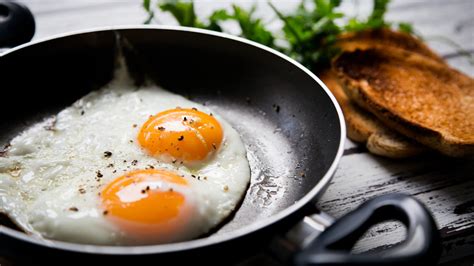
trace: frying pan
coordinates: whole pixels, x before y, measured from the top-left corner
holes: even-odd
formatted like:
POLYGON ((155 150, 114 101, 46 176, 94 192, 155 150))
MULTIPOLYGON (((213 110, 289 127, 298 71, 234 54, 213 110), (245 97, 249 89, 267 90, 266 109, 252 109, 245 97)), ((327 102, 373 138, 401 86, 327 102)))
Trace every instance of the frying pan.
MULTIPOLYGON (((434 221, 425 207, 412 197, 401 194, 392 194, 369 200, 354 211, 334 222, 332 218, 316 209, 315 202, 329 184, 342 154, 345 136, 345 126, 341 109, 325 85, 311 72, 287 56, 259 44, 230 35, 192 28, 160 26, 133 26, 127 27, 97 29, 66 34, 17 46, 0 55, 0 78, 2 101, 0 117, 0 144, 7 144, 10 139, 30 125, 56 113, 87 93, 104 85, 112 79, 116 52, 120 50, 125 56, 132 75, 138 84, 148 77, 168 90, 184 95, 197 102, 207 105, 226 119, 241 135, 247 150, 252 173, 250 186, 238 210, 221 226, 206 236, 194 240, 169 244, 127 247, 86 245, 34 238, 20 231, 4 218, 0 227, 0 254, 31 264, 76 263, 108 263, 123 264, 188 262, 226 265, 263 250, 270 252, 284 263, 302 265, 424 265, 437 263, 440 253, 440 241, 434 221), (407 227, 407 237, 403 243, 375 254, 350 254, 351 248, 367 229, 380 222, 396 219, 407 227)), ((0 34, 7 35, 0 23, 0 34)))

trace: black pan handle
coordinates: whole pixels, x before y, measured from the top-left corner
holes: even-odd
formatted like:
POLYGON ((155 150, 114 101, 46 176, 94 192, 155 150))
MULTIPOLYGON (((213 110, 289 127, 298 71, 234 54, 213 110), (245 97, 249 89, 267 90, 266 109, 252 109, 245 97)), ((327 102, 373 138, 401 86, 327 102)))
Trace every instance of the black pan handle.
POLYGON ((436 265, 441 253, 440 237, 435 223, 427 208, 414 198, 403 194, 389 194, 369 200, 350 213, 344 216, 329 227, 294 257, 295 265, 404 265, 436 265), (371 254, 351 254, 350 251, 356 242, 372 225, 389 220, 397 220, 403 223, 407 228, 407 239, 400 244, 377 253, 371 254))
POLYGON ((0 0, 0 47, 11 47, 19 45, 27 42, 31 40, 34 34, 35 30, 35 22, 34 18, 32 14, 26 6, 17 2, 5 1, 0 0))

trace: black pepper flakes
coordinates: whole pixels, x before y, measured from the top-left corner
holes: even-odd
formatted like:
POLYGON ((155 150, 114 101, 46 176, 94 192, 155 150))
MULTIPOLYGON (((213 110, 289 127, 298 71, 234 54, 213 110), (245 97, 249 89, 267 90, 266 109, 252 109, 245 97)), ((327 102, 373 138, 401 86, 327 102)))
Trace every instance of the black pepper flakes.
POLYGON ((105 151, 104 154, 105 159, 106 158, 110 158, 112 156, 112 152, 108 151, 105 151))
POLYGON ((165 130, 165 127, 161 126, 157 128, 158 130, 163 131, 165 130))
POLYGON ((172 187, 171 189, 170 187, 169 192, 173 192, 174 191, 172 187))
POLYGON ((150 187, 148 186, 144 189, 147 191, 151 190, 150 189, 150 187))
POLYGON ((136 166, 138 162, 137 160, 134 160, 130 163, 134 166, 136 166))
POLYGON ((104 214, 102 215, 107 215, 108 214, 108 210, 104 210, 102 213, 104 214))
POLYGON ((0 149, 0 157, 4 157, 7 153, 9 149, 11 146, 10 144, 6 144, 3 148, 4 149, 0 149))
POLYGON ((180 141, 184 140, 184 136, 182 134, 178 139, 178 141, 180 141))
POLYGON ((191 176, 194 178, 196 178, 196 176, 192 174, 191 176))
POLYGON ((144 189, 140 191, 142 192, 140 193, 145 194, 146 192, 146 190, 144 189))
POLYGON ((79 188, 79 190, 78 190, 80 194, 85 194, 86 192, 87 191, 83 188, 79 188))
POLYGON ((137 124, 133 124, 132 127, 135 128, 137 127, 137 124))
POLYGON ((115 164, 111 163, 107 165, 107 168, 111 168, 115 166, 113 165, 115 164))
POLYGON ((280 109, 280 106, 275 104, 273 104, 273 109, 274 107, 275 112, 279 113, 280 109))
POLYGON ((133 140, 129 140, 130 144, 131 143, 135 142, 133 140))
POLYGON ((217 148, 216 144, 214 143, 212 143, 212 146, 215 151, 217 148))
POLYGON ((187 117, 183 117, 183 121, 187 121, 187 117))
POLYGON ((80 114, 82 117, 85 113, 85 111, 83 110, 81 110, 80 114))
POLYGON ((76 212, 80 210, 76 207, 70 207, 69 210, 75 212, 76 212))
POLYGON ((104 177, 103 176, 103 174, 99 171, 96 172, 98 178, 104 177))
POLYGON ((153 165, 148 165, 149 169, 155 169, 153 165))
POLYGON ((192 110, 197 111, 198 111, 198 109, 194 107, 193 106, 192 110))
POLYGON ((177 162, 177 160, 175 158, 172 162, 173 164, 177 162))

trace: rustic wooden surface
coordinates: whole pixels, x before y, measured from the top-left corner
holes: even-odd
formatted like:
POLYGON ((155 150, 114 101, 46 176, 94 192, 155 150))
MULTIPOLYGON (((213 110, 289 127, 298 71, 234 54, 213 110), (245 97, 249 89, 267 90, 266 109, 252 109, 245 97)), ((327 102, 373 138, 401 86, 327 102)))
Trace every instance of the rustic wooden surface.
MULTIPOLYGON (((463 257, 461 261, 450 262, 449 265, 473 265, 474 243, 474 160, 457 160, 436 156, 429 156, 406 160, 391 160, 371 155, 362 147, 348 141, 345 152, 336 174, 329 188, 319 201, 319 207, 337 218, 353 209, 367 199, 390 192, 403 192, 413 195, 427 205, 434 215, 443 238, 443 246, 442 263, 463 257)), ((447 1, 441 0, 401 0, 392 2, 387 16, 389 20, 413 22, 416 30, 425 37, 431 47, 441 54, 451 65, 474 77, 474 66, 454 48, 441 39, 448 38, 462 45, 467 52, 474 53, 474 0, 447 1)), ((37 27, 35 39, 70 31, 109 25, 141 24, 146 16, 141 7, 141 1, 95 0, 24 0, 36 17, 37 27)), ((402 240, 405 234, 404 228, 397 223, 386 223, 371 229, 353 250, 359 252, 387 247, 402 240)), ((229 6, 229 2, 238 2, 249 7, 252 1, 212 1, 208 0, 195 3, 199 14, 203 16, 209 13, 213 8, 229 6)), ((342 8, 348 12, 364 14, 370 9, 370 1, 346 1, 342 8)), ((259 13, 266 16, 273 29, 278 29, 278 23, 272 22, 272 16, 264 1, 259 1, 259 13)), ((295 6, 295 1, 272 1, 287 11, 295 6)), ((159 14, 157 23, 174 24, 170 16, 159 14)), ((228 29, 233 30, 231 24, 228 29)))

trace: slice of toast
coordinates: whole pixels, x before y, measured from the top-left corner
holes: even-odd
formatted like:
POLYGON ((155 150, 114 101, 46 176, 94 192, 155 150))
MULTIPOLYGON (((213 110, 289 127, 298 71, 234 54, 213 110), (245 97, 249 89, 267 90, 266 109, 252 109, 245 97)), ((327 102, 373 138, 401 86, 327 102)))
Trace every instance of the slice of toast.
POLYGON ((342 53, 332 64, 340 80, 347 95, 360 106, 370 111, 391 128, 429 147, 451 156, 468 156, 474 154, 474 80, 463 74, 438 61, 416 53, 388 46, 342 53))
MULTIPOLYGON (((337 76, 333 70, 326 70, 317 74, 321 79, 325 83, 335 96, 344 112, 347 128, 347 133, 349 138, 357 142, 365 143, 370 152, 383 156, 393 158, 401 158, 415 156, 428 150, 426 147, 387 128, 381 121, 368 111, 362 109, 355 104, 348 98, 337 80, 337 76)), ((351 33, 347 33, 340 36, 337 45, 344 51, 352 51, 356 49, 366 49, 374 47, 391 46, 419 53, 430 57, 438 61, 443 62, 443 60, 427 47, 423 42, 409 34, 393 31, 389 29, 377 29, 351 33)))
POLYGON ((347 127, 347 133, 349 138, 357 142, 361 142, 365 143, 369 151, 375 154, 391 158, 403 158, 417 155, 427 150, 427 148, 389 129, 378 120, 375 116, 352 103, 343 90, 338 81, 335 72, 331 70, 327 70, 317 74, 328 87, 335 96, 343 111, 347 127))

